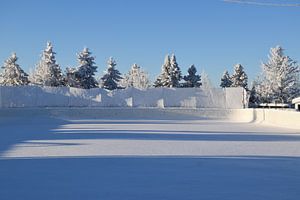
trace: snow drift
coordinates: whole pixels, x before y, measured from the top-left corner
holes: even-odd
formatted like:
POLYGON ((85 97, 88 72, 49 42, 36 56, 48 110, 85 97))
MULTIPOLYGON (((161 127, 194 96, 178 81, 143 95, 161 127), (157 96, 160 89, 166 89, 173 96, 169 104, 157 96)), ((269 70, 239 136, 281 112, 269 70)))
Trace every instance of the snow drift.
POLYGON ((28 86, 13 87, 7 86, 0 86, 0 108, 27 107, 156 107, 160 108, 169 107, 198 108, 212 108, 233 109, 244 108, 247 103, 245 96, 245 92, 243 88, 208 89, 204 90, 200 88, 152 88, 145 90, 141 90, 133 88, 109 91, 104 89, 98 88, 88 90, 69 87, 50 87, 28 86))

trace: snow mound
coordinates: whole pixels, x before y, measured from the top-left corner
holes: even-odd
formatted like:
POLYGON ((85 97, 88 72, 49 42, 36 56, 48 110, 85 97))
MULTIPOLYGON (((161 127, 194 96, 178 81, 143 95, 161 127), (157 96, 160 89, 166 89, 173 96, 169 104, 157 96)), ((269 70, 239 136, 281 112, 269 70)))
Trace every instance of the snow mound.
POLYGON ((235 109, 244 108, 247 104, 245 96, 245 92, 243 88, 208 89, 194 88, 153 88, 142 90, 131 88, 120 90, 109 91, 101 88, 96 88, 87 90, 69 87, 50 87, 28 86, 15 87, 1 86, 0 89, 0 108, 27 107, 151 107, 158 108, 171 107, 194 108, 208 108, 231 109, 235 109))

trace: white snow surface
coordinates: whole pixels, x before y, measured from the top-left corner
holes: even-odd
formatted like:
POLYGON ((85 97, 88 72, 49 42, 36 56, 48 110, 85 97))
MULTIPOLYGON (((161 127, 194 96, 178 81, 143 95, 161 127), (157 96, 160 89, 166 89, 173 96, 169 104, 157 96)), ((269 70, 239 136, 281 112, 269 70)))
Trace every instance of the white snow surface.
POLYGON ((144 110, 145 117, 134 118, 129 111, 127 115, 110 119, 102 117, 91 119, 75 116, 71 118, 35 115, 29 112, 27 116, 14 116, 0 117, 0 200, 27 199, 127 199, 168 199, 172 200, 193 199, 250 199, 263 200, 267 199, 278 200, 284 199, 295 200, 299 199, 300 171, 300 135, 298 130, 274 127, 253 123, 241 123, 226 121, 191 118, 184 116, 161 118, 144 110))
POLYGON ((207 120, 130 120, 94 120, 70 120, 66 123, 50 130, 47 137, 40 140, 29 139, 13 146, 2 154, 2 157, 8 158, 19 157, 29 158, 38 157, 62 157, 103 156, 295 156, 300 157, 300 140, 300 135, 294 135, 295 131, 291 131, 282 135, 284 130, 265 127, 258 127, 252 124, 243 124, 217 121, 207 120), (282 138, 292 138, 287 141, 282 142, 282 138))

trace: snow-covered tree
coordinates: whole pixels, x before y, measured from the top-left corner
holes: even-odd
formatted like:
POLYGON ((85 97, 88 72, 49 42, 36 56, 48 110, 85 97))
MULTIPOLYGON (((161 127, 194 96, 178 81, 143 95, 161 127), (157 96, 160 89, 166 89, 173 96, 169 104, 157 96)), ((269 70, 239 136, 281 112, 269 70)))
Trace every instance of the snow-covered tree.
POLYGON ((164 63, 161 68, 161 74, 159 75, 154 83, 154 87, 168 87, 169 81, 169 74, 170 64, 171 66, 170 61, 170 56, 168 55, 166 55, 164 62, 164 63))
POLYGON ((29 83, 28 76, 21 68, 16 62, 17 62, 18 58, 16 55, 16 53, 12 53, 12 55, 4 62, 3 71, 0 76, 1 76, 0 85, 11 86, 26 85, 29 83))
POLYGON ((262 64, 262 74, 260 84, 260 88, 259 92, 262 99, 266 102, 276 102, 287 103, 297 96, 298 96, 300 91, 299 86, 299 66, 296 61, 294 61, 289 57, 284 55, 284 49, 279 46, 274 47, 276 48, 271 48, 268 62, 262 64))
POLYGON ((94 77, 95 76, 95 72, 97 72, 97 67, 94 62, 95 58, 90 54, 92 54, 89 50, 89 49, 85 47, 81 53, 77 54, 78 58, 79 65, 76 69, 72 68, 67 68, 67 80, 70 86, 75 87, 86 89, 94 88, 98 87, 98 83, 94 77))
POLYGON ((140 89, 145 89, 149 87, 150 83, 149 77, 148 73, 141 69, 141 67, 136 64, 133 64, 129 72, 125 76, 123 80, 122 79, 122 84, 125 88, 130 87, 132 87, 140 89))
POLYGON ((120 80, 122 79, 121 74, 115 67, 117 65, 115 60, 111 57, 110 57, 107 63, 108 65, 107 69, 105 73, 101 79, 101 87, 109 90, 113 90, 116 89, 121 88, 119 85, 120 80))
POLYGON ((188 75, 184 76, 185 83, 183 83, 183 87, 200 87, 202 85, 201 80, 201 76, 196 74, 197 72, 197 70, 195 66, 193 65, 192 64, 188 70, 188 75))
POLYGON ((202 88, 206 90, 211 90, 213 87, 214 89, 214 87, 207 73, 203 70, 201 73, 202 83, 202 88))
POLYGON ((181 71, 176 60, 176 58, 175 54, 172 54, 170 59, 170 63, 169 78, 170 76, 169 81, 170 79, 169 87, 180 87, 180 82, 182 78, 181 71))
POLYGON ((231 87, 232 83, 231 78, 227 70, 225 70, 221 79, 220 87, 224 88, 229 87, 231 87))
POLYGON ((249 92, 249 106, 252 107, 256 107, 261 101, 260 97, 257 91, 258 87, 258 83, 255 81, 253 81, 252 84, 251 88, 249 92))
POLYGON ((67 67, 66 70, 66 76, 65 80, 66 86, 78 88, 80 88, 80 84, 77 68, 69 67, 67 67))
POLYGON ((154 83, 154 87, 180 87, 180 83, 179 83, 182 78, 180 69, 176 60, 176 56, 173 54, 172 53, 171 57, 168 55, 166 55, 164 63, 162 66, 162 70, 160 75, 159 75, 157 79, 154 83))
POLYGON ((246 89, 247 91, 248 87, 248 77, 244 70, 243 66, 240 64, 236 64, 234 68, 234 72, 231 78, 232 83, 231 86, 232 87, 242 87, 246 89))
POLYGON ((44 50, 42 54, 41 59, 37 65, 34 72, 33 73, 30 77, 32 83, 39 85, 46 86, 55 86, 53 87, 65 85, 64 84, 64 79, 60 66, 56 63, 55 56, 56 53, 53 51, 53 47, 51 43, 52 42, 47 42, 47 46, 45 50, 44 50))
POLYGON ((254 87, 256 93, 258 97, 258 99, 257 97, 259 103, 270 103, 272 101, 270 95, 272 93, 268 92, 270 91, 269 85, 266 85, 263 76, 259 76, 255 81, 255 87, 254 85, 255 89, 254 87))

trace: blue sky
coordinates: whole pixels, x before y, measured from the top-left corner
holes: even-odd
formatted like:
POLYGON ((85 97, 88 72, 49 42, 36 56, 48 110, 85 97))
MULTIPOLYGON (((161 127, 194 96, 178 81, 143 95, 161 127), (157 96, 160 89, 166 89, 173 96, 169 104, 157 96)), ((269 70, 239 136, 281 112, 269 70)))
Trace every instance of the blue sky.
MULTIPOLYGON (((0 58, 1 64, 14 50, 19 57, 19 64, 27 71, 37 63, 41 52, 45 47, 47 41, 52 41, 54 48, 57 53, 57 61, 63 69, 68 66, 77 66, 76 53, 82 50, 84 46, 88 46, 96 57, 96 62, 98 66, 99 75, 105 70, 107 57, 112 56, 117 60, 117 68, 123 73, 127 72, 132 64, 137 63, 149 72, 153 78, 159 74, 166 53, 175 53, 184 75, 191 64, 195 64, 199 72, 205 70, 217 86, 224 70, 227 69, 232 73, 233 64, 239 63, 243 65, 251 81, 260 71, 260 61, 266 61, 270 46, 282 45, 290 57, 300 61, 300 7, 276 7, 226 3, 220 0, 99 0, 57 0, 47 1, 35 0, 17 1, 2 0, 0 15, 0 58)), ((272 0, 268 2, 285 2, 300 3, 300 1, 293 0, 287 1, 272 0)))

